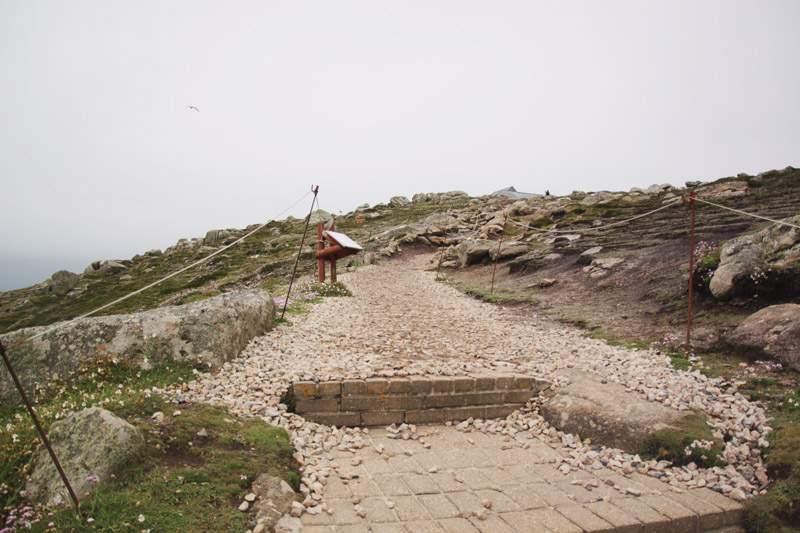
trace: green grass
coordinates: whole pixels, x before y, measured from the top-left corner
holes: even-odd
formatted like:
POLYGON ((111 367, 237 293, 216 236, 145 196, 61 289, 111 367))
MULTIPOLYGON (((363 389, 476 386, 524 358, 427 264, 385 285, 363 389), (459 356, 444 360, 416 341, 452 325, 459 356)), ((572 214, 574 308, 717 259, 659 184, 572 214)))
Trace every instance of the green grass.
MULTIPOLYGON (((37 400, 36 410, 46 430, 58 419, 85 407, 98 406, 109 410, 136 426, 145 436, 147 446, 141 460, 120 472, 108 485, 100 487, 89 496, 80 496, 82 518, 78 520, 69 506, 51 509, 34 506, 30 513, 43 519, 30 531, 140 531, 243 531, 252 526, 249 515, 238 511, 237 507, 257 475, 266 472, 297 484, 297 465, 291 457, 292 449, 287 435, 282 429, 268 426, 258 418, 241 419, 227 414, 224 409, 201 404, 174 406, 150 390, 194 379, 194 369, 188 364, 165 361, 155 352, 149 357, 154 366, 144 372, 126 361, 105 357, 86 363, 69 379, 50 382, 37 400), (159 410, 166 415, 161 425, 152 420, 150 416, 159 410), (176 409, 182 410, 180 416, 171 416, 176 409), (208 437, 197 435, 203 428, 208 437)), ((0 446, 4 459, 0 471, 0 506, 4 517, 29 504, 23 492, 25 479, 32 469, 39 439, 27 414, 20 407, 0 411, 0 446)))
POLYGON ((725 462, 720 457, 724 449, 723 444, 718 440, 714 438, 704 416, 694 413, 680 421, 677 428, 666 429, 649 434, 643 441, 638 452, 644 458, 670 461, 675 465, 685 465, 693 462, 700 467, 725 466, 725 462), (691 446, 700 442, 711 443, 708 450, 701 446, 691 446))
MULTIPOLYGON (((800 390, 797 389, 783 393, 773 393, 770 401, 775 414, 772 424, 774 431, 769 435, 770 447, 765 450, 769 476, 773 482, 768 492, 755 498, 746 505, 744 519, 747 531, 752 533, 791 532, 800 530, 800 390)), ((775 384, 766 384, 766 388, 772 388, 775 384)))

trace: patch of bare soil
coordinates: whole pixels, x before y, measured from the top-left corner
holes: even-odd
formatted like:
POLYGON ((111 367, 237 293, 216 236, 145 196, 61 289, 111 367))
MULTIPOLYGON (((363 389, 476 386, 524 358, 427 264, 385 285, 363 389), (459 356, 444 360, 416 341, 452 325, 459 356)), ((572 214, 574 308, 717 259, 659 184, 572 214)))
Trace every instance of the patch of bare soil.
MULTIPOLYGON (((537 314, 594 331, 599 335, 630 343, 658 341, 667 336, 685 335, 688 289, 688 239, 671 239, 650 248, 615 250, 601 255, 607 258, 621 258, 623 263, 606 270, 591 267, 585 256, 564 249, 562 257, 532 272, 511 273, 508 264, 498 264, 494 285, 494 297, 509 311, 522 316, 537 314)), ((716 329, 733 328, 746 314, 746 309, 734 304, 721 305, 697 293, 693 300, 696 325, 710 324, 716 329)), ((443 273, 450 281, 463 288, 489 293, 494 265, 488 263, 443 273)))

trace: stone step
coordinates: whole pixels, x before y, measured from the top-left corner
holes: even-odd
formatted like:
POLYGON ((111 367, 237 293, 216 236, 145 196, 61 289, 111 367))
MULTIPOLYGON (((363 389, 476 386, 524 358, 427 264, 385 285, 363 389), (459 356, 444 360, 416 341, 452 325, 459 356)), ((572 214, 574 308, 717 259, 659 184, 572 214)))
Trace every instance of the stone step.
POLYGON ((527 401, 550 387, 550 383, 532 376, 517 374, 488 374, 457 376, 415 376, 407 378, 377 378, 323 382, 318 383, 306 381, 293 384, 294 411, 310 421, 337 426, 377 426, 404 423, 416 424, 463 420, 470 418, 487 419, 504 417, 525 405, 527 401))

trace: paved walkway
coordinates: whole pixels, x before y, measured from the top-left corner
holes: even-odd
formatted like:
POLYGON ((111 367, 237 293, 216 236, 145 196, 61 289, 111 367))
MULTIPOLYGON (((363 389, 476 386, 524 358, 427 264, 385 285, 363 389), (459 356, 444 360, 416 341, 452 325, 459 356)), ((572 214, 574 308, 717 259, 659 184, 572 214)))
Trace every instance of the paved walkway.
POLYGON ((611 346, 573 330, 531 317, 523 317, 465 296, 433 279, 434 273, 424 271, 429 257, 414 257, 362 268, 343 277, 354 298, 327 298, 309 314, 253 340, 237 359, 226 364, 220 372, 200 376, 179 393, 188 399, 225 405, 234 415, 258 416, 289 431, 297 460, 303 465, 302 485, 304 505, 300 520, 308 532, 386 531, 490 531, 545 532, 610 531, 647 533, 711 531, 739 524, 742 505, 718 492, 742 498, 759 490, 743 473, 765 472, 759 449, 768 430, 764 411, 741 396, 698 373, 675 372, 667 358, 656 353, 611 346), (397 439, 384 428, 346 431, 311 422, 287 410, 279 399, 293 383, 376 377, 457 376, 484 371, 519 372, 557 382, 571 368, 593 373, 651 401, 678 408, 692 408, 706 413, 716 432, 729 435, 724 455, 734 467, 707 469, 672 468, 616 450, 596 448, 548 426, 534 409, 520 411, 468 433, 453 426, 418 427, 410 440, 397 439))
POLYGON ((741 513, 741 505, 709 489, 676 490, 667 484, 639 473, 623 476, 606 469, 593 471, 577 470, 565 475, 549 462, 561 453, 537 439, 520 433, 516 441, 510 437, 476 432, 464 433, 451 426, 417 427, 417 440, 404 440, 385 430, 370 429, 367 445, 356 453, 335 450, 329 455, 340 476, 330 476, 323 493, 333 514, 303 515, 302 522, 307 533, 406 532, 571 532, 681 532, 724 530, 737 531, 741 513))

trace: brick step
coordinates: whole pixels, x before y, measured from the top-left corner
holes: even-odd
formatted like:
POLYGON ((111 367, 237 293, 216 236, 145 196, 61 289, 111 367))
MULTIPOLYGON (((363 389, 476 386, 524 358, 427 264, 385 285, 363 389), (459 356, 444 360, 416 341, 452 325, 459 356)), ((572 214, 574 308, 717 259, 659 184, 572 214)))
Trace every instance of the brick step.
POLYGON ((307 381, 293 384, 294 411, 310 421, 337 426, 375 426, 402 423, 437 423, 474 418, 486 419, 503 417, 524 406, 526 402, 548 388, 549 382, 522 374, 497 374, 452 377, 434 376, 415 376, 407 378, 373 378, 362 380, 347 380, 315 383, 307 381))

